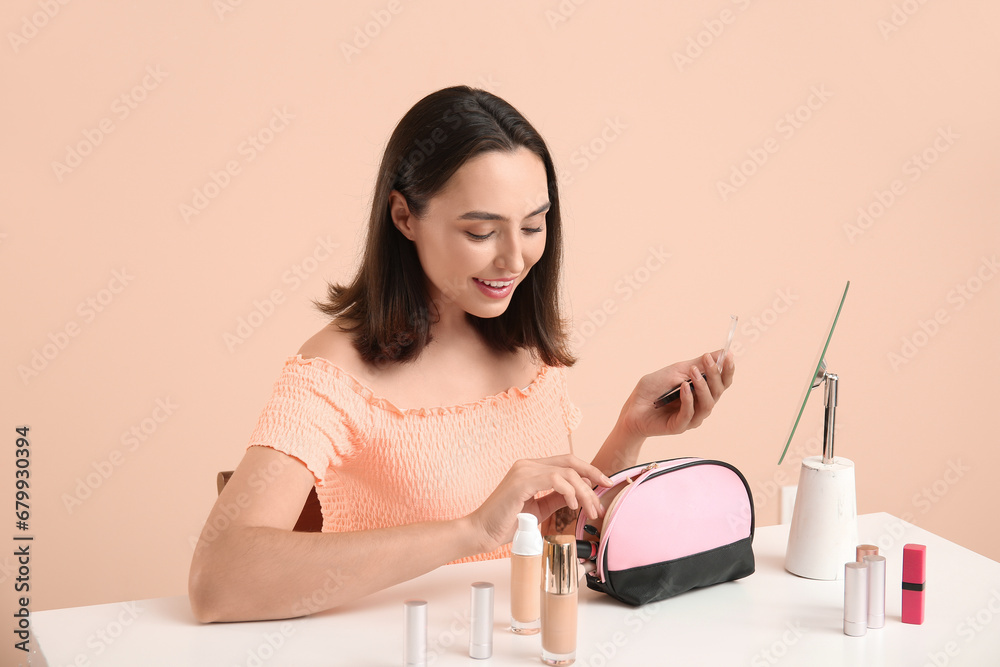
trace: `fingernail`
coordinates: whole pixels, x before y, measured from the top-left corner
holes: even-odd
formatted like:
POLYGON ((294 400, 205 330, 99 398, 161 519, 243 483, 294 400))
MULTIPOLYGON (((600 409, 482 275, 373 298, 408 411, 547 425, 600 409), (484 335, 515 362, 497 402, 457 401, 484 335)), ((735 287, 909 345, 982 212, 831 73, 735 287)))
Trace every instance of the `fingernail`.
POLYGON ((603 480, 605 484, 612 484, 612 480, 607 476, 606 475, 602 475, 602 480, 603 480))

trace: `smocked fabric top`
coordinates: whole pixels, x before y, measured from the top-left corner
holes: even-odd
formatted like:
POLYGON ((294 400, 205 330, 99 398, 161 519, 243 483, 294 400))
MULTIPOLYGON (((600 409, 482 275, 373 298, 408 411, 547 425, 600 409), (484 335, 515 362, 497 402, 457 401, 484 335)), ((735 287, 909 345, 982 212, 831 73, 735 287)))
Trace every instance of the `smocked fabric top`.
MULTIPOLYGON (((419 522, 456 519, 473 512, 490 495, 517 459, 546 457, 570 452, 568 434, 578 426, 582 415, 567 394, 565 367, 543 365, 534 381, 524 388, 512 387, 505 392, 456 406, 401 409, 325 358, 295 356, 287 358, 247 446, 267 446, 300 460, 313 474, 323 516, 323 532, 367 530, 419 522)), ((494 551, 452 561, 463 562, 507 557, 510 553, 509 544, 494 551)))

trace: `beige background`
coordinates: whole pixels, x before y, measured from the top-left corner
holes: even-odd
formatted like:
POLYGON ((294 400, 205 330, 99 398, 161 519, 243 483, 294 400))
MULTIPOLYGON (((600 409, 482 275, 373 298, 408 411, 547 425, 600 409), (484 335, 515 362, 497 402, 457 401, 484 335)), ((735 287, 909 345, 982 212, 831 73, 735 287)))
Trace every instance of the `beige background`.
MULTIPOLYGON (((852 285, 827 361, 841 379, 838 453, 857 462, 859 511, 888 511, 997 560, 1000 536, 982 522, 996 508, 998 333, 1000 322, 998 195, 1000 6, 989 2, 706 3, 516 2, 509 3, 355 2, 58 3, 54 0, 15 0, 4 4, 1 271, 3 284, 2 425, 7 432, 0 492, 12 505, 14 426, 31 426, 32 607, 36 610, 184 593, 192 547, 215 496, 215 472, 235 467, 283 360, 324 323, 308 302, 353 272, 380 153, 397 120, 423 95, 457 82, 486 87, 519 108, 547 139, 561 175, 567 258, 564 286, 581 361, 570 373, 572 396, 584 412, 576 453, 594 454, 640 375, 720 346, 730 312, 741 315, 737 379, 711 418, 695 432, 646 444, 646 459, 690 454, 725 459, 741 468, 753 484, 759 526, 778 522, 780 484, 795 484, 802 456, 818 453, 822 398, 814 394, 786 462, 776 465, 807 373, 846 279, 852 285), (256 324, 237 345, 241 317, 256 324), (859 206, 876 216, 858 226, 859 206)), ((0 582, 8 605, 15 563, 0 555, 0 582)))

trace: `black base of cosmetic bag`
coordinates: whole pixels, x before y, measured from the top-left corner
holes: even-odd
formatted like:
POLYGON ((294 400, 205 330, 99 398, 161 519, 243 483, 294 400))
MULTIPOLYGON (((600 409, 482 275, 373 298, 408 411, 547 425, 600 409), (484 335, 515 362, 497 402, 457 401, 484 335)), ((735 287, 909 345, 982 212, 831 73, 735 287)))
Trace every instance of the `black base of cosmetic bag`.
POLYGON ((755 572, 755 563, 751 536, 740 541, 700 553, 666 562, 622 570, 609 570, 607 582, 601 582, 587 574, 586 580, 588 588, 605 593, 627 604, 638 606, 672 597, 690 590, 747 577, 755 572))

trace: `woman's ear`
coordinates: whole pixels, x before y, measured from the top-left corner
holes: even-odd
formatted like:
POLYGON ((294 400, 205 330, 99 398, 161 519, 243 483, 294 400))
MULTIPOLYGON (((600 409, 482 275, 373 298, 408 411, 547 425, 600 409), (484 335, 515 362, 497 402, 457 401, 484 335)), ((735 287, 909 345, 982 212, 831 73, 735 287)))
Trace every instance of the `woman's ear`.
POLYGON ((391 190, 389 197, 389 201, 390 213, 393 223, 406 238, 413 242, 415 234, 413 227, 416 218, 411 212, 404 196, 398 190, 391 190))

